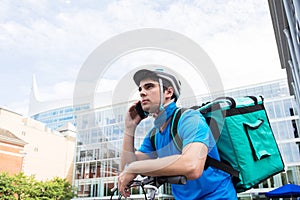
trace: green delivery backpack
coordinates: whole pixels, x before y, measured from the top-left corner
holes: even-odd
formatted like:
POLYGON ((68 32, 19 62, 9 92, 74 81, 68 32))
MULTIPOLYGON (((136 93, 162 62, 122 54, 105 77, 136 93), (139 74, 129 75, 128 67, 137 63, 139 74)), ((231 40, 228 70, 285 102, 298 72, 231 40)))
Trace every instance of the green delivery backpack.
MULTIPOLYGON (((219 98, 209 103, 199 106, 192 107, 200 112, 205 118, 214 136, 221 159, 221 162, 207 155, 206 166, 204 167, 212 166, 227 172, 232 175, 234 184, 237 192, 243 192, 253 187, 274 175, 284 171, 284 164, 270 125, 264 106, 263 97, 248 96, 236 98, 227 97, 219 98)), ((171 120, 171 135, 178 150, 182 151, 182 140, 177 132, 177 127, 180 116, 187 109, 183 108, 178 108, 174 113, 171 120)), ((155 149, 155 132, 153 131, 150 137, 152 145, 155 149)))

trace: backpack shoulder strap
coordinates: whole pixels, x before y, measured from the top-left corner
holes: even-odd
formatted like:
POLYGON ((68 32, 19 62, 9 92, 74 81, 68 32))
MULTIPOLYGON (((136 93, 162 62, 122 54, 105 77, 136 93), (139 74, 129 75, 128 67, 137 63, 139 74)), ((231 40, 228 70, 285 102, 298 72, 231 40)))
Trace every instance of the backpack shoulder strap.
POLYGON ((232 167, 232 166, 225 163, 216 159, 212 158, 211 156, 207 155, 206 161, 205 164, 204 169, 207 169, 209 166, 219 169, 228 173, 234 177, 237 178, 239 178, 239 172, 232 167))
POLYGON ((178 149, 181 153, 183 144, 182 142, 182 138, 179 136, 178 131, 178 126, 179 120, 181 116, 181 114, 188 108, 177 108, 172 117, 171 124, 170 133, 173 141, 177 149, 178 149))
POLYGON ((154 150, 156 150, 155 139, 156 132, 156 128, 154 127, 153 127, 150 134, 150 141, 152 146, 154 150))
MULTIPOLYGON (((171 119, 171 129, 170 133, 173 141, 174 142, 177 149, 181 152, 182 148, 182 139, 178 136, 177 131, 178 122, 182 112, 186 109, 182 110, 184 108, 177 108, 173 113, 171 119), (176 130, 173 130, 174 129, 176 130)), ((155 141, 156 139, 156 129, 155 127, 151 130, 150 137, 150 141, 152 146, 155 151, 156 149, 155 141)))

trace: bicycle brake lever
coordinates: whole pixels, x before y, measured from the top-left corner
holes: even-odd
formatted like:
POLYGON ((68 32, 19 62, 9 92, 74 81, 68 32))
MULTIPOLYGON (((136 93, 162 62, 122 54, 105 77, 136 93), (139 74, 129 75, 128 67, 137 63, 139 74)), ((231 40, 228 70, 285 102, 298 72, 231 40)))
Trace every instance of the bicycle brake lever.
POLYGON ((156 186, 150 185, 144 185, 144 188, 147 189, 151 189, 155 191, 159 190, 158 189, 156 186))
POLYGON ((154 200, 155 198, 156 192, 157 194, 158 188, 156 186, 150 185, 144 185, 144 188, 148 190, 148 189, 152 190, 150 191, 148 197, 150 200, 154 200))
POLYGON ((149 177, 146 177, 141 181, 143 185, 149 185, 154 183, 155 181, 156 183, 156 177, 152 177, 148 176, 149 177))
POLYGON ((116 186, 114 186, 111 190, 112 194, 113 193, 119 188, 116 186))

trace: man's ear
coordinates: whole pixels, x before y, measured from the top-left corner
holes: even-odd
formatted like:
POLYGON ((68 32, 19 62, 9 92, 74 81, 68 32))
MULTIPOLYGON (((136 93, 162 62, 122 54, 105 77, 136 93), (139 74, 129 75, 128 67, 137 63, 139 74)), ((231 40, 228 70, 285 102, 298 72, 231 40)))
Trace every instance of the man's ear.
POLYGON ((174 93, 174 89, 172 87, 168 87, 165 92, 166 92, 167 97, 170 97, 171 98, 174 93))

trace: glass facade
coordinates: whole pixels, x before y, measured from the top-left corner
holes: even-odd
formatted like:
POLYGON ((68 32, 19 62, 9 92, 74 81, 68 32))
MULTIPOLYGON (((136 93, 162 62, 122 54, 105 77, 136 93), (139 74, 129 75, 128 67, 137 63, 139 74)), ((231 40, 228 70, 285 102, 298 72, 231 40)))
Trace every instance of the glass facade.
MULTIPOLYGON (((112 109, 111 107, 95 109, 95 110, 88 112, 84 112, 77 114, 77 126, 78 132, 75 165, 75 185, 78 189, 78 197, 84 198, 89 197, 99 197, 99 199, 104 196, 111 196, 110 190, 116 184, 120 160, 120 156, 122 144, 124 123, 124 114, 127 110, 125 105, 121 105, 112 109)), ((152 125, 152 121, 150 118, 149 120, 145 120, 138 126, 137 130, 138 134, 136 134, 136 145, 139 146, 144 136, 152 125)), ((141 191, 133 191, 133 193, 139 194, 141 191)))
MULTIPOLYGON (((110 190, 116 184, 121 152, 124 123, 124 115, 127 110, 127 104, 110 107, 104 107, 78 113, 77 115, 77 126, 78 134, 77 141, 75 165, 74 184, 78 189, 78 199, 107 199, 110 194, 110 190)), ((300 184, 300 163, 299 116, 299 111, 296 105, 294 97, 289 95, 288 85, 285 79, 276 81, 225 91, 226 96, 237 97, 251 95, 262 95, 265 99, 265 106, 276 138, 285 163, 286 168, 285 172, 274 176, 256 187, 260 188, 269 188, 278 187, 288 182, 298 184, 300 184)), ((146 133, 152 126, 152 119, 145 119, 138 127, 134 146, 138 147, 146 133)), ((170 185, 165 185, 160 187, 158 195, 159 199, 172 199, 170 185)), ((197 97, 200 106, 203 103, 211 100, 209 96, 204 95, 197 97)), ((139 199, 141 191, 137 189, 132 191, 132 199, 139 199)), ((191 100, 187 99, 180 100, 181 106, 191 106, 191 100)))
POLYGON ((54 109, 39 113, 32 116, 30 117, 38 121, 45 123, 47 127, 53 130, 55 130, 67 123, 69 122, 75 126, 76 126, 76 117, 74 113, 80 111, 89 109, 89 105, 80 105, 78 106, 72 107, 74 106, 68 106, 54 109))

